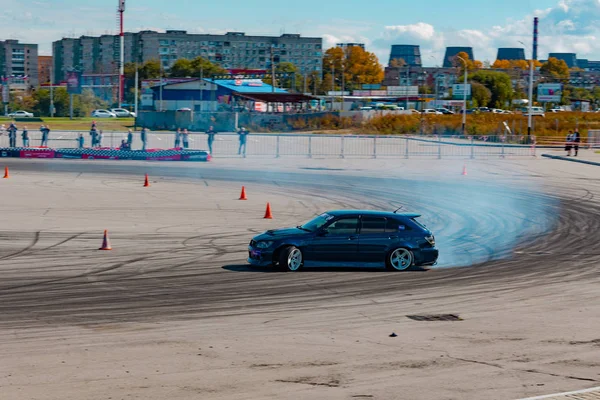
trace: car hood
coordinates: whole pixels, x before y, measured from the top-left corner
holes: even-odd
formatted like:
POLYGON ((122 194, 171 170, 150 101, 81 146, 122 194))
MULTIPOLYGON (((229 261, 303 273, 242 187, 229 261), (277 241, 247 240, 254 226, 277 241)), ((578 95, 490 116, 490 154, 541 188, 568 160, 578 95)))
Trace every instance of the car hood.
POLYGON ((270 230, 265 232, 253 238, 256 241, 269 241, 281 239, 290 237, 295 236, 307 236, 312 234, 312 233, 296 228, 285 228, 281 229, 270 230))

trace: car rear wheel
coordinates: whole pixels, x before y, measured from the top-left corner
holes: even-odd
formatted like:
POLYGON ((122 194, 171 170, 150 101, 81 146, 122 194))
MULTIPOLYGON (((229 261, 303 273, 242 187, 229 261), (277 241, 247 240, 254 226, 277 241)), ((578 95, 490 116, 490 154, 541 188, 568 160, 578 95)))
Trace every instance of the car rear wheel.
POLYGON ((280 267, 286 271, 295 272, 301 268, 303 264, 303 255, 300 249, 294 246, 290 246, 281 251, 280 256, 279 263, 280 267))
POLYGON ((414 259, 413 253, 409 249, 403 248, 397 248, 390 253, 386 261, 387 267, 392 270, 401 271, 407 270, 413 265, 414 259))

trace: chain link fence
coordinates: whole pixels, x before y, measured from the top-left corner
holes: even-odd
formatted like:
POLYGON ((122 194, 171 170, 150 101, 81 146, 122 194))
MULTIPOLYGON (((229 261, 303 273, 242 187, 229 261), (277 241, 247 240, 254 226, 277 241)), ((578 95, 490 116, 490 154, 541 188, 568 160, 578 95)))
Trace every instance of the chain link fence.
MULTIPOLYGON (((536 156, 539 150, 559 150, 565 147, 565 137, 546 137, 537 139, 525 136, 471 136, 405 135, 385 136, 361 135, 287 134, 248 134, 245 147, 241 146, 238 135, 234 133, 220 133, 215 136, 212 151, 213 157, 302 157, 313 158, 429 158, 433 159, 452 158, 490 158, 527 157, 536 156)), ((78 148, 78 138, 81 133, 84 139, 84 147, 90 147, 91 135, 86 131, 52 131, 49 136, 48 148, 78 148)), ((175 146, 175 135, 171 132, 148 132, 147 148, 169 149, 175 146)), ((104 131, 100 147, 118 148, 123 140, 127 140, 127 132, 104 131)), ((200 150, 209 150, 208 135, 201 133, 189 133, 189 149, 200 150)), ((600 148, 600 134, 582 138, 581 148, 600 148)), ((41 146, 41 132, 29 131, 30 147, 41 146)), ((142 145, 139 131, 134 133, 132 150, 141 149, 142 145)), ((9 136, 4 131, 0 136, 0 147, 9 147, 9 136)), ((17 147, 21 147, 23 143, 20 130, 17 134, 17 147)))

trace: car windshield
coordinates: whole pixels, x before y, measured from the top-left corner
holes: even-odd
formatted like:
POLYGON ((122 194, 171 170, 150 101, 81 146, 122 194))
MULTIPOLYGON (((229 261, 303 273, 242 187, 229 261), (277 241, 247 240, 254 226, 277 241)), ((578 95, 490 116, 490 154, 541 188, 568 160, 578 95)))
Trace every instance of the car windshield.
POLYGON ((330 215, 326 213, 324 213, 303 225, 299 226, 299 228, 308 231, 312 232, 316 232, 319 229, 334 217, 334 216, 330 215))

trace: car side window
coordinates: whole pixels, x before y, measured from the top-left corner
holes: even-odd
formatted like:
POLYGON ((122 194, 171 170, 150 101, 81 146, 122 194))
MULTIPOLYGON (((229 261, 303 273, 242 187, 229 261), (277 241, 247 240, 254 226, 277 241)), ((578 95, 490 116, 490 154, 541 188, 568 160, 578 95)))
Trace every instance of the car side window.
POLYGON ((368 217, 363 217, 361 220, 361 234, 382 234, 386 232, 386 218, 368 217))
POLYGON ((327 227, 327 230, 330 235, 351 235, 355 234, 357 229, 359 220, 355 218, 343 218, 336 221, 327 227))
POLYGON ((385 230, 386 233, 396 233, 411 230, 410 227, 403 222, 398 220, 392 219, 388 219, 386 223, 385 230))

